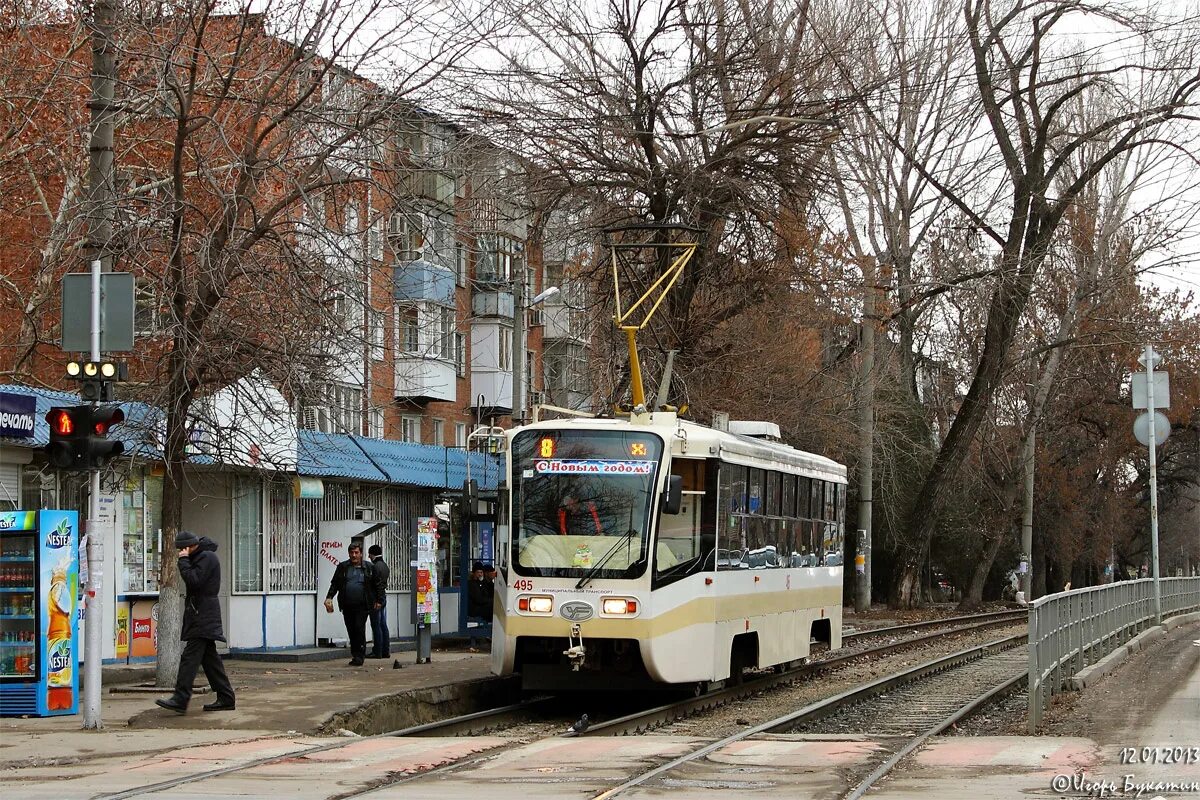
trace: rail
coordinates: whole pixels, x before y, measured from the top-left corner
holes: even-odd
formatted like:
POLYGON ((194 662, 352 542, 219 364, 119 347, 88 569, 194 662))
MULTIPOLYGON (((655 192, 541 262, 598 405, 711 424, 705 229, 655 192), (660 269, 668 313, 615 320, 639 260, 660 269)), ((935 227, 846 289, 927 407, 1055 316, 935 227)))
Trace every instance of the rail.
MULTIPOLYGON (((1038 599, 1029 606, 1029 638, 1028 721, 1030 733, 1035 732, 1041 721, 1043 711, 1051 696, 1060 692, 1070 677, 1085 667, 1095 663, 1155 622, 1154 587, 1150 578, 1061 592, 1038 599)), ((1200 577, 1161 578, 1162 616, 1200 609, 1200 577)))

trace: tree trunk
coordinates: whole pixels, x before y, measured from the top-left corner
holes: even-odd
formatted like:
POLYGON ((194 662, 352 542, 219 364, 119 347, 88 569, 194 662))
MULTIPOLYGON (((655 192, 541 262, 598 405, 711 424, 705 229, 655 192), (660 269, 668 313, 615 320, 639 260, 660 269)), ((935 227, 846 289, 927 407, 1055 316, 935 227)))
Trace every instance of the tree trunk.
POLYGON ((982 597, 988 575, 1000 549, 1006 537, 1002 534, 996 536, 988 545, 981 559, 975 565, 967 592, 958 607, 963 611, 977 609, 983 602, 982 597))
MULTIPOLYGON (((166 470, 163 492, 163 545, 159 587, 157 660, 155 684, 161 688, 172 688, 175 684, 183 644, 180 639, 185 591, 177 566, 177 551, 175 547, 175 535, 182 527, 184 488, 184 473, 188 435, 186 421, 194 393, 189 387, 167 395, 179 399, 168 411, 166 440, 164 450, 166 470)), ((182 369, 172 369, 173 383, 185 383, 182 369)), ((171 355, 172 363, 178 367, 184 362, 178 347, 171 355)))

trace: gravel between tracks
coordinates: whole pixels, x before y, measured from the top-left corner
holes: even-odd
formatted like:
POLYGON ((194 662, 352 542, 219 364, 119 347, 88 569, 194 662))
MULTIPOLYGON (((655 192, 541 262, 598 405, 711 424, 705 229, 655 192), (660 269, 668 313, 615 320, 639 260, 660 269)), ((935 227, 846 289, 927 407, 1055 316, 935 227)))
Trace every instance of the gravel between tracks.
POLYGON ((879 656, 871 656, 825 673, 809 677, 787 686, 777 687, 736 703, 720 707, 656 729, 653 734, 711 737, 720 738, 732 734, 744 728, 771 720, 809 704, 882 677, 898 670, 918 665, 934 658, 1024 632, 1026 625, 1020 624, 956 635, 923 644, 911 650, 879 656))

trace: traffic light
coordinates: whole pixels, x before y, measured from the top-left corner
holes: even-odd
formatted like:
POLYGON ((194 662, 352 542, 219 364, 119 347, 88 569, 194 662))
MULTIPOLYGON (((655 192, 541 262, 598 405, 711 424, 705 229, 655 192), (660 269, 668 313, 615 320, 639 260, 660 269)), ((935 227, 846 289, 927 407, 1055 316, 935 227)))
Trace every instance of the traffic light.
POLYGON ((108 440, 108 434, 113 426, 124 421, 124 414, 118 406, 95 407, 83 405, 66 407, 54 407, 45 415, 50 427, 50 439, 46 452, 51 463, 62 469, 84 470, 103 467, 112 459, 124 452, 124 444, 119 441, 108 440))
POLYGON ((51 463, 60 468, 67 469, 87 469, 84 461, 91 422, 91 414, 92 410, 90 406, 73 406, 71 407, 52 407, 45 416, 50 428, 49 443, 45 451, 51 463))
POLYGON ((111 460, 124 452, 124 443, 118 440, 111 440, 107 438, 112 426, 123 422, 125 418, 123 411, 117 406, 98 406, 91 408, 91 427, 88 438, 87 455, 89 467, 102 468, 111 460))

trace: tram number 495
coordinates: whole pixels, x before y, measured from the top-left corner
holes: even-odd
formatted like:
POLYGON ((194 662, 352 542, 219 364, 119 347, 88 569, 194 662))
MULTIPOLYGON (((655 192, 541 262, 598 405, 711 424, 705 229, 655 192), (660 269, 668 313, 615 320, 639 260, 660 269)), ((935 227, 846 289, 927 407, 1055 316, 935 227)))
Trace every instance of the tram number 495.
POLYGON ((533 581, 529 579, 518 579, 513 583, 513 588, 518 591, 532 591, 534 587, 533 581))

